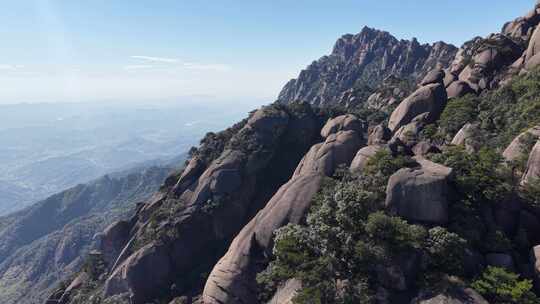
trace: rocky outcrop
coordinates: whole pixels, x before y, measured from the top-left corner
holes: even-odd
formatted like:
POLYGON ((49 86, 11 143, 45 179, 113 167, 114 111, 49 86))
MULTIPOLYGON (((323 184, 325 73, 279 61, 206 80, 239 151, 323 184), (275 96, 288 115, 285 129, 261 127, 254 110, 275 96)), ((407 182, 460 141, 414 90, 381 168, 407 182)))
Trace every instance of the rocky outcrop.
POLYGON ((391 133, 389 129, 385 126, 383 124, 372 127, 369 132, 367 144, 370 145, 384 144, 385 143, 391 138, 391 133))
POLYGON ((512 140, 512 141, 503 152, 503 156, 505 160, 509 162, 514 161, 520 157, 523 153, 527 153, 530 151, 525 151, 523 146, 523 142, 529 135, 533 139, 538 140, 540 137, 540 126, 536 126, 529 129, 522 133, 512 140))
POLYGON ((349 130, 356 131, 362 134, 363 130, 363 125, 361 121, 353 115, 348 114, 346 115, 342 115, 335 118, 329 120, 321 130, 321 135, 324 139, 330 136, 330 135, 338 132, 339 131, 347 131, 349 130))
MULTIPOLYGON (((264 107, 256 112, 244 123, 206 140, 210 148, 203 145, 176 181, 167 183, 170 187, 166 187, 140 208, 127 227, 120 223, 113 226, 106 235, 119 240, 119 244, 126 243, 120 250, 109 250, 118 252, 103 288, 105 296, 127 295, 133 303, 144 303, 159 296, 163 289, 168 289, 177 278, 176 274, 189 272, 196 267, 211 267, 217 260, 228 243, 288 178, 301 157, 319 136, 320 122, 307 104, 297 104, 289 107, 275 105, 264 107), (212 142, 223 137, 226 142, 212 142), (218 151, 220 155, 204 154, 218 151)), ((329 145, 336 145, 342 138, 341 134, 354 131, 344 131, 328 135, 329 145)), ((340 157, 340 149, 337 153, 320 156, 327 162, 340 157)))
POLYGON ((352 161, 350 167, 350 171, 354 173, 360 173, 364 169, 368 162, 371 157, 372 157, 378 152, 384 149, 386 147, 383 145, 371 145, 364 147, 359 150, 352 161))
POLYGON ((424 113, 417 116, 409 123, 400 127, 400 128, 396 130, 391 140, 392 141, 399 139, 403 143, 410 149, 418 143, 420 133, 426 124, 429 118, 429 113, 424 113))
POLYGON ((536 7, 527 14, 525 16, 517 18, 514 20, 505 24, 502 29, 502 33, 507 36, 516 39, 523 41, 528 41, 531 37, 534 29, 540 21, 540 9, 537 3, 536 7))
POLYGON ((454 137, 451 142, 452 145, 461 146, 465 147, 467 151, 472 153, 476 151, 480 148, 478 142, 475 138, 476 133, 475 132, 478 128, 476 124, 467 123, 458 131, 454 137))
POLYGON ((397 131, 400 127, 409 123, 416 117, 421 114, 427 113, 424 122, 429 123, 433 122, 437 119, 444 109, 447 99, 446 91, 442 83, 437 83, 435 84, 431 84, 421 87, 399 104, 390 117, 388 127, 392 131, 397 131))
POLYGON ((256 295, 254 291, 255 277, 258 267, 264 260, 263 256, 269 256, 271 252, 274 231, 289 223, 298 223, 302 220, 310 205, 311 199, 319 189, 320 183, 323 176, 331 176, 340 165, 348 166, 361 143, 359 134, 355 131, 340 131, 329 136, 324 143, 313 146, 300 163, 290 181, 281 187, 272 198, 250 223, 246 225, 234 240, 228 251, 215 266, 210 275, 203 292, 203 300, 205 304, 242 303, 256 303, 256 295))
POLYGON ((362 84, 373 88, 377 87, 387 76, 392 75, 402 78, 410 78, 416 81, 422 79, 427 73, 435 68, 448 66, 454 56, 457 49, 453 46, 442 42, 438 42, 432 45, 421 45, 414 38, 412 41, 398 40, 386 32, 371 29, 366 27, 357 35, 345 35, 337 41, 331 54, 314 62, 299 74, 297 79, 290 80, 281 91, 278 98, 278 103, 290 103, 294 101, 304 101, 320 106, 338 103, 343 93, 355 87, 362 87, 362 84))
POLYGON ((540 139, 535 145, 529 155, 526 170, 522 179, 522 184, 526 184, 540 179, 540 139))
POLYGON ((456 80, 451 83, 446 89, 447 93, 449 99, 454 98, 458 98, 464 96, 468 94, 474 94, 475 92, 466 81, 456 80))
POLYGON ((453 174, 452 169, 421 158, 415 158, 421 167, 411 169, 407 168, 401 169, 390 177, 387 188, 386 206, 394 213, 408 220, 427 223, 440 224, 446 223, 448 219, 448 202, 451 194, 449 182, 453 174))

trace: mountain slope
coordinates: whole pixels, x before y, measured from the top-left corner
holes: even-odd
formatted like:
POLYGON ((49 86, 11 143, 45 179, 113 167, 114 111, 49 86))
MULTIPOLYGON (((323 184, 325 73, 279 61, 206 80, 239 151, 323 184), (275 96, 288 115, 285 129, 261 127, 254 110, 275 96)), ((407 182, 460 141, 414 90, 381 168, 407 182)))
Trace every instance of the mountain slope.
POLYGON ((104 229, 107 225, 132 213, 136 203, 148 199, 151 194, 156 191, 171 169, 167 167, 149 167, 126 173, 119 173, 114 177, 106 176, 87 184, 82 184, 52 196, 45 200, 17 213, 0 219, 4 224, 0 231, 0 297, 3 303, 41 303, 51 288, 75 272, 79 271, 86 255, 99 239, 96 234, 104 229))
POLYGON ((397 42, 382 32, 365 29, 358 37, 358 49, 346 45, 354 45, 352 36, 346 36, 332 55, 311 66, 302 76, 285 87, 284 99, 251 113, 249 118, 220 133, 206 135, 181 174, 171 176, 165 186, 128 221, 119 221, 105 232, 105 242, 75 279, 57 288, 46 303, 196 303, 200 304, 273 303, 380 303, 413 304, 447 303, 466 304, 540 303, 540 241, 538 237, 540 229, 540 145, 538 129, 540 122, 540 74, 539 70, 540 4, 529 14, 506 25, 501 33, 474 39, 448 53, 441 65, 426 63, 428 56, 397 56, 379 69, 393 49, 419 50, 412 42, 397 42), (345 66, 345 60, 362 59, 362 48, 382 41, 371 59, 373 67, 358 70, 354 63, 345 66), (354 87, 350 80, 360 79, 365 71, 370 95, 359 92, 366 83, 354 87), (408 83, 404 91, 392 87, 403 79, 408 83), (338 104, 353 97, 360 100, 346 104, 338 104), (299 97, 306 98, 305 102, 292 102, 299 97))

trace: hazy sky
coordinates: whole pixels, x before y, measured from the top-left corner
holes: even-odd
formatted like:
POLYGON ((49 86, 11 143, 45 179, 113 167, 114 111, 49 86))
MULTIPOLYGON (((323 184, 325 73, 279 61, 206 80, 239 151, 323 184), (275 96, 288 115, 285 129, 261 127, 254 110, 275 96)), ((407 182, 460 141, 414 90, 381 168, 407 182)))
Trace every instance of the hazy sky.
POLYGON ((399 38, 417 37, 422 42, 433 42, 441 39, 458 45, 474 36, 499 31, 504 22, 526 13, 534 4, 535 0, 342 0, 249 0, 192 0, 188 1, 178 0, 0 0, 2 4, 0 35, 0 103, 74 101, 155 99, 189 95, 210 95, 227 98, 246 97, 274 99, 284 83, 312 61, 329 52, 338 37, 346 33, 356 33, 365 25, 389 31, 399 38))

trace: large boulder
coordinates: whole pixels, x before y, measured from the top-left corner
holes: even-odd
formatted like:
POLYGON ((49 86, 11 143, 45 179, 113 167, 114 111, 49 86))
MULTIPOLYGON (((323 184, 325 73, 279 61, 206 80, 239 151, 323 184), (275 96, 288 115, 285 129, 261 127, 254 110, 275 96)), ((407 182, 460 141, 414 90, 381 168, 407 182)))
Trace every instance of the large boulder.
POLYGON ((429 84, 433 84, 442 83, 445 77, 445 72, 441 69, 434 69, 427 73, 427 74, 420 83, 420 86, 424 86, 429 84))
POLYGON ((540 178, 540 139, 535 145, 532 150, 529 156, 526 170, 522 179, 522 184, 526 184, 534 181, 540 178))
POLYGON ((385 204, 392 212, 410 221, 435 224, 445 224, 448 220, 448 204, 451 192, 449 182, 452 177, 453 173, 452 169, 421 158, 415 158, 420 165, 418 168, 405 168, 401 169, 392 175, 389 179, 386 192, 387 196, 385 204))
POLYGON ((438 119, 446 104, 447 100, 447 95, 443 84, 439 83, 435 84, 431 84, 421 87, 402 102, 398 106, 391 115, 389 120, 388 127, 393 132, 399 129, 400 127, 409 123, 417 116, 424 113, 428 113, 425 122, 430 123, 438 119))
POLYGON ((509 162, 514 161, 520 157, 524 151, 523 150, 522 142, 527 136, 531 136, 537 139, 540 138, 540 126, 536 126, 531 128, 520 134, 515 138, 512 141, 503 152, 503 156, 505 160, 509 162))
POLYGON ((384 145, 370 145, 360 149, 355 156, 350 166, 350 171, 354 173, 360 173, 364 169, 368 162, 371 157, 372 157, 378 152, 386 148, 385 147, 384 145))
POLYGON ((331 176, 337 167, 341 164, 349 165, 358 149, 361 147, 362 143, 361 137, 356 131, 342 131, 331 135, 322 143, 313 146, 300 163, 295 171, 294 176, 316 172, 329 176, 331 176))
POLYGON ((540 27, 537 27, 534 31, 529 41, 529 42, 525 55, 525 61, 529 60, 539 53, 540 53, 540 27))
POLYGON ((398 139, 403 143, 409 148, 411 148, 416 145, 419 139, 420 133, 425 126, 429 116, 429 113, 424 113, 417 116, 409 123, 400 127, 394 134, 391 141, 398 139))
POLYGON ((452 145, 460 146, 464 146, 468 152, 474 152, 479 149, 479 145, 475 138, 475 133, 478 128, 477 125, 471 124, 472 123, 467 123, 458 131, 454 137, 451 142, 452 145))
POLYGON ((263 257, 271 255, 274 232, 279 228, 291 223, 299 223, 304 217, 311 203, 313 197, 319 189, 323 176, 332 176, 335 170, 342 165, 348 166, 361 144, 360 137, 355 131, 339 131, 338 133, 330 134, 325 141, 312 147, 299 164, 292 178, 277 191, 266 205, 240 232, 234 239, 227 252, 214 267, 206 283, 203 294, 203 300, 205 304, 250 303, 256 303, 255 276, 260 265, 265 262, 263 257))
POLYGON ((332 134, 336 133, 340 131, 355 131, 361 133, 363 129, 363 125, 361 121, 355 116, 351 114, 345 114, 347 115, 342 115, 335 118, 329 120, 324 126, 321 131, 321 137, 326 138, 332 134))
POLYGON ((475 93, 475 92, 470 86, 467 82, 458 80, 451 83, 446 89, 448 97, 448 99, 454 98, 458 98, 466 95, 475 93))
POLYGON ((456 285, 450 287, 442 292, 434 292, 430 290, 421 291, 419 296, 412 300, 410 304, 490 304, 483 297, 474 290, 470 288, 466 288, 461 286, 456 285))

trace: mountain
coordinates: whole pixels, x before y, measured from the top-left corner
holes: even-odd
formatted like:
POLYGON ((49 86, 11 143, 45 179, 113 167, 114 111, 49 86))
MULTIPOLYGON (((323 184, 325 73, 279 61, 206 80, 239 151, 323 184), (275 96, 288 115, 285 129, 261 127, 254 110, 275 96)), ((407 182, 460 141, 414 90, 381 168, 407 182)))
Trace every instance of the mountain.
POLYGON ((119 172, 109 176, 105 176, 86 184, 81 184, 61 192, 16 213, 0 218, 0 298, 3 303, 41 303, 56 285, 81 269, 84 259, 100 240, 99 232, 113 222, 130 216, 136 208, 136 204, 149 198, 159 187, 171 171, 171 167, 157 167, 143 166, 124 172, 119 172))
POLYGON ((318 60, 285 87, 277 101, 250 113, 249 117, 221 132, 207 134, 196 149, 191 149, 189 162, 182 172, 169 176, 165 185, 128 220, 115 222, 103 234, 103 239, 76 277, 58 286, 45 303, 172 303, 223 304, 290 303, 495 304, 540 303, 540 79, 539 67, 540 7, 538 3, 530 13, 504 25, 502 32, 472 39, 458 49, 440 42, 430 47, 393 39, 389 34, 369 29, 340 39, 331 55, 318 60))
POLYGON ((457 51, 455 46, 442 42, 438 42, 431 45, 421 44, 415 39, 410 41, 397 39, 387 32, 364 27, 362 31, 355 35, 348 34, 343 36, 335 43, 332 53, 317 60, 300 73, 297 79, 290 80, 281 91, 278 98, 278 102, 287 104, 296 101, 308 102, 318 106, 322 106, 337 103, 343 92, 353 88, 376 87, 386 78, 391 75, 395 77, 402 78, 415 82, 423 77, 430 71, 438 67, 447 67, 454 57, 457 51))

